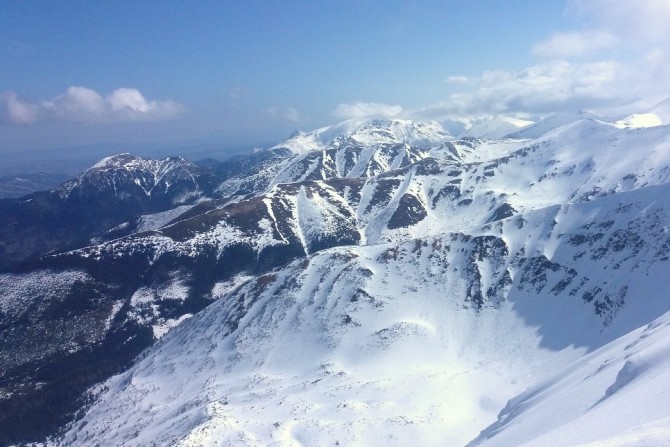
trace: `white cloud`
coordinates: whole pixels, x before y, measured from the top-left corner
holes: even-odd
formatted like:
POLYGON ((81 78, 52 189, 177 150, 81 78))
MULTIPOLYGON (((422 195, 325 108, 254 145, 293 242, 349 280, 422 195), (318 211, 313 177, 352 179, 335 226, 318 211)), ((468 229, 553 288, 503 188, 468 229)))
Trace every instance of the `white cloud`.
POLYGON ((152 119, 159 119, 172 117, 180 113, 181 107, 173 101, 148 101, 137 89, 127 88, 119 88, 106 97, 106 102, 116 114, 133 120, 149 118, 152 119))
POLYGON ((33 122, 37 119, 38 111, 38 107, 24 102, 20 101, 14 92, 6 92, 1 94, 0 95, 0 105, 4 106, 4 112, 5 120, 16 124, 28 124, 33 122))
POLYGON ((545 61, 515 72, 500 70, 487 72, 474 77, 450 76, 446 81, 457 89, 442 102, 429 107, 411 111, 410 115, 419 118, 439 119, 468 114, 523 114, 550 113, 569 110, 590 110, 607 115, 615 115, 643 112, 670 96, 670 0, 640 0, 636 1, 606 0, 570 0, 567 15, 575 20, 575 30, 554 34, 534 46, 533 53, 545 61))
POLYGON ((67 92, 50 100, 44 101, 39 105, 40 111, 44 119, 55 118, 71 121, 99 121, 103 119, 106 111, 105 102, 104 98, 94 90, 83 87, 72 86, 67 91, 67 92))
POLYGON ((632 44, 667 43, 670 38, 670 2, 666 0, 637 0, 633 1, 617 0, 572 0, 568 9, 569 13, 592 23, 591 29, 602 29, 616 36, 622 44, 632 44))
POLYGON ((299 111, 292 107, 287 107, 271 106, 266 109, 266 113, 273 117, 285 120, 290 122, 297 123, 302 121, 302 117, 299 111))
POLYGON ((670 0, 640 0, 632 1, 610 0, 571 0, 568 9, 569 15, 578 18, 584 25, 583 29, 554 34, 548 39, 537 44, 533 51, 535 55, 547 58, 566 58, 591 54, 603 49, 614 49, 639 53, 648 51, 655 46, 666 47, 670 44, 670 0))
POLYGON ((357 101, 351 104, 339 104, 331 114, 341 119, 364 118, 374 116, 393 117, 402 113, 403 109, 400 105, 390 105, 382 103, 369 103, 357 101))
POLYGON ((412 115, 420 117, 437 119, 455 114, 546 113, 562 110, 572 110, 607 105, 617 97, 612 93, 617 90, 615 86, 622 70, 620 65, 613 61, 579 64, 562 61, 553 61, 532 66, 518 72, 498 71, 489 71, 478 77, 468 78, 469 89, 451 95, 446 101, 427 108, 413 111, 412 115))
POLYGON ((109 122, 155 120, 171 118, 181 113, 183 108, 173 101, 149 101, 137 89, 127 88, 120 88, 104 97, 94 90, 86 87, 72 86, 64 93, 48 100, 32 103, 19 99, 14 92, 7 92, 0 96, 0 105, 4 106, 6 122, 28 124, 38 121, 56 120, 82 122, 109 122))
POLYGON ((128 110, 145 113, 149 111, 157 109, 157 104, 154 100, 150 105, 137 89, 121 88, 116 90, 106 98, 107 100, 114 111, 128 110))
POLYGON ((534 54, 541 57, 552 58, 566 58, 585 55, 593 53, 598 50, 610 47, 616 43, 617 39, 611 34, 605 31, 594 31, 578 32, 556 33, 550 39, 536 44, 533 50, 534 54))
POLYGON ((447 83, 456 84, 466 84, 469 82, 469 78, 465 76, 448 76, 446 80, 447 83))

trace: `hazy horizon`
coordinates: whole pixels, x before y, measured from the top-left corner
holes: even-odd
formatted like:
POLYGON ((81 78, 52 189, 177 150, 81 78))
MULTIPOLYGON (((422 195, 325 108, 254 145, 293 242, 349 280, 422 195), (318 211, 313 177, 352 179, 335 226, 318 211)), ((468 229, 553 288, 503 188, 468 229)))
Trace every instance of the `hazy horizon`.
POLYGON ((632 3, 612 0, 539 2, 447 1, 378 2, 350 0, 341 2, 203 2, 198 5, 120 2, 105 4, 82 2, 11 1, 0 4, 0 61, 4 69, 0 79, 0 154, 30 161, 104 155, 111 150, 165 153, 169 150, 196 152, 201 141, 221 157, 280 141, 296 130, 309 130, 351 118, 363 118, 370 115, 425 120, 487 115, 529 117, 571 110, 587 110, 611 116, 644 111, 666 98, 670 89, 670 29, 670 3, 652 0, 632 3))

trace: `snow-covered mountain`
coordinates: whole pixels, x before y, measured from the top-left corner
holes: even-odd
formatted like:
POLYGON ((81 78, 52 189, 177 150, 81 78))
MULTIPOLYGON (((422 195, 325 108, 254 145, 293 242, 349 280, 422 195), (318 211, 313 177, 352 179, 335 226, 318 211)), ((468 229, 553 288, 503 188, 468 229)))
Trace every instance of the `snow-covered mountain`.
POLYGON ((669 413, 667 408, 670 386, 669 362, 670 358, 670 312, 573 362, 508 402, 495 423, 480 434, 470 445, 500 446, 521 445, 563 446, 568 445, 662 446, 670 443, 669 413))
POLYGON ((38 192, 16 199, 0 199, 0 219, 3 223, 3 231, 0 235, 0 268, 5 268, 14 263, 30 260, 52 251, 58 251, 87 243, 88 239, 114 226, 143 214, 165 211, 181 205, 192 204, 210 193, 219 183, 217 176, 205 169, 179 157, 171 157, 161 160, 148 160, 128 154, 122 154, 102 160, 79 176, 50 191, 38 192))
POLYGON ((364 147, 393 144, 404 144, 427 147, 452 139, 451 135, 447 132, 436 122, 426 123, 408 120, 392 119, 371 119, 357 120, 353 119, 341 122, 335 125, 324 127, 311 132, 297 132, 289 139, 273 147, 272 149, 286 148, 295 153, 299 154, 315 150, 321 150, 346 144, 364 147))
POLYGON ((653 127, 668 124, 670 124, 670 97, 655 106, 652 110, 644 113, 639 113, 633 114, 615 122, 614 124, 622 128, 640 128, 653 127))
MULTIPOLYGON (((297 442, 309 444, 464 445, 495 420, 500 409, 517 417, 519 404, 506 404, 507 400, 561 368, 581 369, 585 354, 601 348, 614 353, 624 343, 615 339, 667 312, 669 286, 663 281, 669 264, 670 242, 665 228, 670 218, 670 190, 666 184, 572 205, 556 206, 515 216, 461 233, 452 233, 400 243, 329 249, 247 282, 171 332, 129 370, 106 383, 95 404, 63 440, 64 445, 148 445, 290 445, 297 442)), ((577 417, 599 398, 617 400, 619 390, 625 395, 627 369, 646 370, 642 358, 628 368, 600 353, 590 364, 603 364, 601 382, 609 389, 593 389, 565 411, 577 417)), ((669 416, 663 395, 645 395, 659 420, 669 416)), ((657 374, 656 383, 667 384, 670 374, 652 363, 647 367, 657 374)), ((662 336, 644 342, 648 350, 665 347, 662 336)), ((619 430, 633 429, 621 414, 619 430)), ((513 445, 524 436, 517 435, 501 445, 513 445)), ((484 435, 501 432, 497 424, 484 435)), ((530 427, 544 436, 541 424, 530 427)), ((588 431, 574 439, 589 440, 588 431)), ((627 336, 630 344, 642 334, 627 336)), ((527 410, 534 422, 540 417, 527 410)))
MULTIPOLYGON (((663 373, 664 357, 627 366, 627 352, 664 352, 660 336, 647 336, 670 308, 664 278, 670 257, 670 159, 668 126, 631 129, 579 114, 542 120, 511 139, 452 138, 439 124, 396 120, 352 121, 294 136, 283 143, 215 169, 192 172, 184 166, 174 183, 165 175, 177 161, 149 161, 125 155, 102 161, 59 193, 74 198, 79 187, 108 192, 120 204, 129 197, 152 197, 192 179, 191 186, 169 196, 172 202, 151 212, 136 212, 92 234, 93 244, 51 254, 0 275, 0 333, 7 342, 0 346, 0 402, 7 410, 0 420, 5 442, 28 441, 20 422, 36 415, 48 422, 36 437, 47 435, 93 398, 85 414, 56 445, 296 445, 340 444, 505 445, 556 443, 589 418, 610 417, 621 422, 610 437, 635 434, 640 420, 615 411, 636 376, 625 368, 658 374, 657 384, 668 383, 663 373), (554 402, 561 402, 562 416, 550 424, 538 424, 554 402), (581 375, 598 372, 589 393, 581 393, 581 375), (35 403, 55 401, 67 391, 59 408, 35 411, 35 403), (647 340, 636 349, 625 347, 638 337, 647 340), (116 373, 113 377, 80 397, 86 389, 116 373), (562 369, 568 379, 551 378, 562 369), (149 347, 132 365, 132 358, 149 347)), ((662 399, 635 385, 658 414, 645 416, 654 437, 670 409, 662 399)), ((607 438, 600 435, 574 434, 572 445, 607 438)))
POLYGON ((579 111, 575 112, 566 112, 553 114, 521 129, 507 134, 505 136, 510 138, 531 139, 539 138, 551 131, 560 127, 585 119, 598 119, 599 117, 595 114, 583 111, 579 111))
POLYGON ((509 134, 520 130, 534 124, 534 121, 527 120, 503 116, 498 116, 487 119, 483 119, 476 122, 461 135, 462 138, 499 139, 504 137, 509 134))

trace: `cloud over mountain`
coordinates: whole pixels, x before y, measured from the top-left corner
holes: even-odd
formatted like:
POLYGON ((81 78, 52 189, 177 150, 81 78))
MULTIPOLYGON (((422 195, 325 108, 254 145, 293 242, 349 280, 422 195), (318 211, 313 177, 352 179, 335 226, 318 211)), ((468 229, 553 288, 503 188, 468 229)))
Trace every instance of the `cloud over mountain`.
POLYGON ((569 2, 566 14, 575 20, 576 29, 552 34, 532 47, 533 54, 541 59, 538 63, 519 70, 492 70, 476 76, 463 76, 453 72, 446 77, 446 82, 453 90, 444 100, 430 106, 413 110, 410 115, 422 119, 440 119, 455 115, 500 113, 515 114, 540 114, 583 109, 613 115, 637 112, 651 107, 666 98, 670 87, 670 28, 666 26, 670 18, 670 2, 659 0, 645 0, 638 2, 621 2, 609 0, 575 1, 569 2))
POLYGON ((517 72, 499 70, 486 72, 479 76, 473 76, 461 81, 465 88, 450 95, 447 100, 412 112, 414 116, 429 118, 438 118, 454 114, 519 113, 546 113, 562 110, 580 109, 607 105, 615 99, 616 82, 624 69, 615 61, 607 61, 578 64, 559 60, 533 65, 517 72))
POLYGON ((663 0, 643 0, 636 2, 621 2, 609 0, 595 0, 591 1, 573 0, 569 5, 567 13, 587 25, 581 29, 572 31, 555 33, 547 39, 536 44, 534 48, 534 54, 541 57, 560 58, 580 56, 601 50, 622 48, 644 54, 657 48, 661 48, 670 41, 670 30, 667 25, 670 15, 670 3, 663 0))
POLYGON ((392 105, 381 103, 356 101, 356 102, 348 104, 344 103, 339 104, 332 113, 333 116, 343 119, 363 118, 373 116, 394 117, 402 113, 403 109, 400 105, 392 105))

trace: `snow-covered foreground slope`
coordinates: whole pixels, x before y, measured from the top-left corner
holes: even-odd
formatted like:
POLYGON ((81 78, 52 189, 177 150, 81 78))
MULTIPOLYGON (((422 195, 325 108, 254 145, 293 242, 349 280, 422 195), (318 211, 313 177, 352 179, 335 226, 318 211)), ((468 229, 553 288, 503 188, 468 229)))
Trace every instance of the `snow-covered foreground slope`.
POLYGON ((565 445, 639 433, 664 439, 670 415, 670 400, 652 387, 670 383, 665 336, 670 286, 666 280, 670 259, 670 184, 610 195, 583 203, 551 206, 464 231, 385 245, 332 248, 247 282, 167 334, 128 371, 109 380, 85 418, 74 425, 61 442, 65 445, 435 445, 462 446, 475 439, 483 429, 483 445, 553 445, 565 445), (649 416, 625 417, 635 406, 619 411, 616 407, 633 401, 639 395, 649 416), (572 428, 586 429, 590 417, 597 430, 572 433, 572 428), (544 382, 565 367, 567 375, 544 382), (532 385, 534 391, 508 402, 532 385), (607 429, 613 411, 617 427, 607 429), (655 324, 628 334, 660 317, 655 324))
POLYGON ((630 333, 575 362, 553 377, 510 401, 502 412, 498 422, 487 429, 470 446, 556 446, 613 446, 621 447, 670 445, 670 357, 670 311, 645 326, 630 333))

